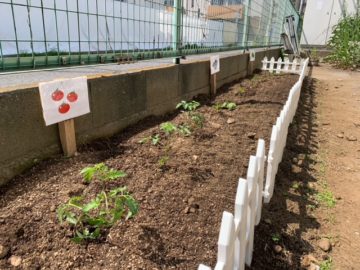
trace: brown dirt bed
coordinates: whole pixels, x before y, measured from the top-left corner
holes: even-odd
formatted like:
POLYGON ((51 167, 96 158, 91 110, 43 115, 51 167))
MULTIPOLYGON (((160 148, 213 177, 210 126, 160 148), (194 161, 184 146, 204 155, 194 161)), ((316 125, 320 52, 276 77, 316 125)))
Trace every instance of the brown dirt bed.
POLYGON ((200 262, 214 267, 216 262, 217 242, 222 213, 226 210, 232 212, 238 178, 245 177, 249 156, 255 153, 257 138, 264 138, 268 146, 272 126, 288 96, 289 90, 299 77, 295 75, 280 75, 258 74, 253 77, 245 79, 222 88, 214 100, 207 100, 204 96, 198 99, 204 105, 197 110, 205 116, 204 128, 195 130, 190 137, 184 137, 178 134, 167 137, 162 134, 161 145, 139 144, 139 140, 156 133, 160 133, 159 124, 165 121, 181 124, 188 121, 186 113, 176 113, 163 117, 147 119, 111 138, 97 141, 82 147, 76 157, 69 159, 60 157, 39 163, 28 172, 13 179, 9 185, 0 189, 0 244, 10 248, 6 257, 0 260, 0 269, 10 269, 9 257, 13 255, 19 256, 23 259, 20 268, 25 269, 196 269, 200 262), (58 224, 56 217, 56 208, 67 201, 70 196, 82 194, 93 195, 95 188, 83 184, 79 171, 84 167, 104 161, 110 167, 123 170, 129 175, 111 184, 115 186, 126 185, 140 204, 140 212, 134 219, 123 221, 112 227, 104 237, 97 242, 79 245, 70 241, 71 232, 58 224), (239 105, 234 111, 218 111, 213 108, 213 104, 231 100, 239 105), (170 157, 166 165, 160 168, 159 159, 164 156, 170 157), (230 124, 226 123, 230 117, 235 121, 230 124), (248 133, 257 133, 254 138, 248 133), (240 91, 240 86, 244 88, 245 92, 240 91))

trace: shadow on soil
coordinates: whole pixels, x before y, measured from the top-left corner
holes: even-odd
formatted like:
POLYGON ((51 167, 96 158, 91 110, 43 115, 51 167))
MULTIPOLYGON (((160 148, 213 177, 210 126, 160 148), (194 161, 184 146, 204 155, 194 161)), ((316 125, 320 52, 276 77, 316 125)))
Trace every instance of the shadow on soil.
POLYGON ((308 196, 314 193, 311 182, 317 181, 312 177, 311 169, 315 162, 312 158, 317 152, 317 132, 316 115, 315 111, 316 105, 315 80, 309 77, 304 80, 302 92, 299 103, 297 112, 293 122, 290 126, 286 146, 283 157, 276 179, 274 194, 269 205, 264 205, 261 223, 256 227, 253 260, 251 268, 247 269, 301 269, 301 257, 313 251, 312 245, 302 237, 305 234, 310 230, 316 229, 320 227, 319 222, 311 215, 311 211, 316 205, 308 196))

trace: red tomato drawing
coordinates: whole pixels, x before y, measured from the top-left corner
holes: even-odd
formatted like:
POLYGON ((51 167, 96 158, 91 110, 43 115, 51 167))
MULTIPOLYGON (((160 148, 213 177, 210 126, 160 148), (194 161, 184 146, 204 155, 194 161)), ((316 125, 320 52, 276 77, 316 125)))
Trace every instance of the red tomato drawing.
POLYGON ((63 114, 67 113, 70 109, 70 105, 66 103, 62 103, 59 107, 58 109, 59 113, 63 114))
POLYGON ((78 94, 77 96, 76 92, 73 91, 71 92, 67 95, 67 98, 69 102, 73 102, 77 101, 78 97, 78 94))
POLYGON ((56 89, 52 94, 52 99, 55 101, 60 101, 64 96, 64 92, 58 89, 56 89))

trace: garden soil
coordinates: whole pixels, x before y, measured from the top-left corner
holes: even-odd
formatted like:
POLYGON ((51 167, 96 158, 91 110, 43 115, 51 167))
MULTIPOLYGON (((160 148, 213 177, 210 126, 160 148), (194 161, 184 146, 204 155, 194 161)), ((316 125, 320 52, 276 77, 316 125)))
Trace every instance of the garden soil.
MULTIPOLYGON (((39 163, 27 172, 12 179, 10 184, 0 189, 0 242, 3 252, 0 262, 0 269, 12 269, 12 264, 19 264, 18 269, 196 269, 200 263, 215 267, 218 235, 223 211, 233 211, 238 177, 245 177, 250 154, 255 155, 257 138, 264 138, 268 147, 272 126, 287 98, 290 89, 298 79, 298 75, 273 75, 262 73, 221 88, 215 99, 210 100, 203 96, 196 98, 203 105, 196 111, 206 117, 202 128, 193 124, 186 112, 178 111, 163 117, 150 117, 114 136, 80 147, 78 155, 68 159, 60 156, 39 163), (121 221, 107 231, 100 240, 78 245, 70 240, 73 233, 69 227, 59 224, 56 214, 58 206, 68 201, 71 196, 94 197, 99 188, 97 182, 85 185, 79 172, 82 168, 103 162, 109 167, 125 171, 128 176, 109 183, 111 187, 126 186, 140 204, 139 213, 132 219, 121 221), (178 125, 186 123, 193 126, 193 133, 187 137, 177 133, 167 136, 158 128, 166 120, 178 125), (226 101, 236 102, 236 110, 218 110, 213 106, 226 101), (159 144, 139 143, 141 139, 160 133, 161 140, 159 144)), ((254 269, 271 269, 263 266, 272 261, 273 256, 280 268, 289 269, 290 256, 276 254, 265 243, 277 227, 268 228, 264 220, 256 231, 254 269), (275 256, 285 256, 280 261, 275 256)), ((292 216, 283 211, 285 200, 277 198, 280 190, 276 190, 270 210, 265 210, 265 216, 275 222, 285 222, 289 217, 294 221, 304 213, 292 216)))

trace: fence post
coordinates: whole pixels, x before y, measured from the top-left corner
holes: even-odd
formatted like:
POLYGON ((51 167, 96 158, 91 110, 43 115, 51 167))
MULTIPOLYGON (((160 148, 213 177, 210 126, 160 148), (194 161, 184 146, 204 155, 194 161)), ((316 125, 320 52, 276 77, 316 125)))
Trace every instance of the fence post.
POLYGON ((285 63, 284 70, 286 73, 289 69, 289 58, 285 58, 285 63))
POLYGON ((249 19, 249 12, 251 4, 251 0, 246 0, 244 4, 245 8, 244 15, 244 23, 243 32, 242 47, 243 47, 247 46, 248 38, 249 19))
POLYGON ((276 146, 278 138, 278 134, 276 125, 273 125, 270 142, 270 145, 267 160, 267 167, 266 180, 264 196, 264 201, 265 203, 269 203, 273 194, 274 184, 273 178, 272 176, 275 169, 276 157, 276 146))
POLYGON ((200 264, 198 268, 198 270, 211 270, 211 268, 202 264, 200 264))
POLYGON ((291 71, 294 72, 296 72, 297 67, 297 63, 298 63, 296 58, 295 58, 292 63, 291 71))
POLYGON ((262 70, 266 70, 267 68, 267 64, 268 60, 267 56, 265 56, 262 62, 263 63, 262 70))
POLYGON ((265 152, 265 142, 263 139, 259 139, 257 148, 256 155, 258 162, 257 161, 258 167, 258 183, 256 197, 256 214, 255 225, 258 225, 260 222, 262 209, 263 195, 264 176, 264 172, 265 152))
POLYGON ((172 26, 172 41, 173 43, 172 48, 176 56, 177 54, 178 56, 181 43, 181 26, 182 6, 182 0, 174 0, 174 12, 172 26))
POLYGON ((238 270, 244 270, 245 266, 246 246, 246 239, 247 229, 246 231, 247 223, 247 219, 248 197, 248 187, 246 179, 240 178, 238 184, 236 196, 235 201, 235 216, 234 214, 236 232, 235 251, 234 249, 235 268, 238 270))
POLYGON ((222 217, 219 237, 218 242, 218 247, 217 264, 214 270, 233 270, 234 266, 234 255, 235 231, 234 218, 232 214, 228 212, 224 211, 222 217))
POLYGON ((282 64, 282 60, 280 56, 277 61, 276 75, 277 74, 279 74, 281 70, 282 64))
POLYGON ((270 61, 270 64, 269 69, 270 73, 273 73, 274 68, 274 64, 275 60, 273 56, 270 61))

